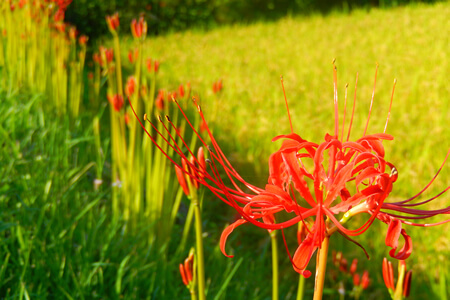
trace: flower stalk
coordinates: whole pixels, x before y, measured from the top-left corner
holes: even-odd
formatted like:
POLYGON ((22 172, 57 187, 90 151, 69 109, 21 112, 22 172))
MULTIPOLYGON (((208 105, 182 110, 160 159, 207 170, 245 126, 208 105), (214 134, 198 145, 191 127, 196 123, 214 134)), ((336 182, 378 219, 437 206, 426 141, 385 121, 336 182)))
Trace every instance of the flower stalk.
POLYGON ((315 282, 314 295, 313 300, 321 300, 323 295, 324 284, 326 272, 327 258, 328 254, 329 242, 329 236, 325 236, 325 237, 322 242, 320 249, 319 248, 316 270, 316 275, 315 282))

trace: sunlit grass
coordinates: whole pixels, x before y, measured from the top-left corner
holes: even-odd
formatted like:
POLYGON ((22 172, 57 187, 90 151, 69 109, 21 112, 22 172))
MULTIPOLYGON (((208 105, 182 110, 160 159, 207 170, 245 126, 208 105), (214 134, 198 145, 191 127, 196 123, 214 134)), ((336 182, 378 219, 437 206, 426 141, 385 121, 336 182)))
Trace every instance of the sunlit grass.
MULTIPOLYGON (((374 107, 368 133, 383 132, 394 78, 398 80, 388 131, 396 139, 386 144, 388 160, 395 164, 400 174, 392 194, 392 198, 406 198, 418 192, 436 172, 450 146, 450 129, 447 123, 450 118, 448 75, 449 65, 448 49, 449 2, 431 6, 413 6, 391 10, 354 11, 350 15, 340 14, 304 18, 288 17, 277 22, 223 27, 209 32, 190 31, 147 40, 146 55, 162 62, 158 77, 158 88, 176 89, 180 83, 190 82, 194 92, 199 94, 205 114, 226 154, 245 179, 256 184, 265 184, 268 172, 267 158, 280 144, 270 142, 273 136, 290 132, 279 76, 283 75, 295 131, 308 140, 319 141, 333 128, 332 101, 332 59, 337 58, 340 106, 343 110, 344 86, 349 83, 349 103, 353 98, 355 75, 359 72, 358 97, 352 138, 362 136, 372 92, 376 62, 379 67, 374 107), (212 91, 212 83, 223 79, 224 89, 216 98, 212 91)), ((167 257, 161 260, 161 253, 167 251, 147 242, 153 225, 141 221, 133 234, 127 233, 124 219, 112 220, 111 192, 107 184, 111 179, 110 153, 106 150, 107 161, 103 170, 105 182, 98 191, 94 190, 96 151, 91 124, 95 112, 87 111, 72 125, 45 110, 48 95, 16 94, 16 87, 0 93, 0 289, 0 297, 21 298, 113 299, 121 297, 128 299, 189 299, 189 294, 182 284, 177 266, 188 253, 174 253, 186 217, 187 201, 181 205, 167 257)), ((237 217, 234 212, 208 193, 205 197, 203 221, 208 299, 255 299, 270 299, 270 238, 266 231, 246 226, 231 235, 227 248, 236 258, 228 259, 221 254, 217 243, 223 228, 237 217), (237 264, 239 270, 230 277, 237 264)), ((438 275, 448 274, 446 266, 449 253, 448 225, 435 228, 407 228, 413 239, 415 248, 407 267, 415 272, 411 299, 435 299, 445 284, 438 285, 438 275)), ((332 238, 332 248, 345 251, 346 259, 359 258, 358 272, 368 268, 373 283, 362 299, 384 299, 387 295, 381 276, 381 258, 389 254, 383 243, 387 226, 379 223, 357 239, 371 253, 371 261, 366 260, 358 247, 339 237, 332 238)), ((297 278, 280 241, 280 299, 295 299, 297 278)), ((448 185, 449 172, 448 163, 427 195, 433 195, 448 185)), ((106 119, 100 119, 102 147, 109 145, 106 119)), ((337 297, 335 286, 330 280, 325 294, 337 297)), ((313 283, 313 277, 306 284, 306 298, 311 298, 313 283)), ((448 195, 438 199, 436 206, 448 206, 448 195)), ((124 44, 122 53, 127 53, 132 44, 124 44)), ((295 236, 293 227, 285 234, 295 236)), ((289 243, 291 252, 297 246, 289 243)))
MULTIPOLYGON (((239 170, 249 182, 265 182, 268 168, 266 162, 270 153, 280 145, 269 142, 273 136, 289 132, 289 123, 284 105, 279 76, 283 75, 295 131, 308 140, 319 141, 333 128, 332 101, 332 59, 337 59, 340 106, 343 112, 344 86, 349 83, 349 103, 353 100, 356 73, 359 72, 356 110, 352 137, 357 138, 362 135, 367 117, 374 81, 376 62, 379 66, 375 93, 374 106, 368 132, 376 133, 384 130, 394 78, 397 82, 391 114, 387 132, 395 136, 394 141, 386 143, 387 159, 395 164, 401 174, 390 197, 403 200, 417 193, 432 178, 444 159, 450 145, 450 130, 448 123, 450 116, 449 98, 450 90, 447 81, 450 60, 448 56, 448 18, 450 6, 447 2, 431 6, 413 6, 388 10, 355 11, 348 15, 314 16, 305 19, 289 17, 274 23, 259 23, 248 26, 231 26, 208 32, 191 31, 152 39, 148 43, 148 54, 162 61, 160 72, 163 86, 189 81, 203 100, 202 107, 215 129, 215 135, 232 161, 244 162, 239 170), (224 89, 218 100, 214 100, 211 84, 219 78, 223 79, 224 89)), ((449 253, 448 236, 440 234, 448 229, 448 224, 438 228, 407 228, 413 237, 417 250, 412 256, 413 267, 424 272, 418 275, 421 281, 432 268, 435 275, 439 265, 449 253), (438 252, 439 261, 431 261, 426 257, 434 257, 438 252)), ((371 270, 376 274, 381 265, 380 257, 388 255, 383 245, 386 226, 373 227, 371 233, 358 239, 371 248, 373 256, 371 270)), ((433 195, 447 186, 449 175, 448 166, 443 171, 426 195, 433 195)), ((445 208, 448 198, 444 196, 434 205, 445 208)))

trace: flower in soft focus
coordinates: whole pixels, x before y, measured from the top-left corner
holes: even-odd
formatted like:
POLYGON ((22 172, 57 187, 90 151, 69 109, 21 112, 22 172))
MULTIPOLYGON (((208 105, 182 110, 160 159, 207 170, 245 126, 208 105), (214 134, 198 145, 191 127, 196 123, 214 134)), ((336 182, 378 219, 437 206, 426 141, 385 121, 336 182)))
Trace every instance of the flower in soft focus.
POLYGON ((27 2, 26 0, 19 0, 18 4, 21 9, 24 7, 27 2))
POLYGON ((113 48, 109 48, 109 49, 102 46, 100 46, 99 50, 101 58, 102 65, 105 64, 109 64, 113 61, 114 57, 114 55, 113 48))
POLYGON ((126 88, 125 92, 128 97, 130 97, 134 94, 136 85, 136 78, 134 76, 130 76, 127 81, 126 88))
POLYGON ((89 38, 85 35, 81 35, 79 38, 79 44, 83 46, 85 46, 89 38))
POLYGON ((163 110, 164 109, 164 105, 165 97, 166 94, 164 90, 159 90, 157 96, 155 100, 155 105, 159 110, 163 110))
POLYGON ((107 95, 107 98, 109 102, 113 107, 116 112, 119 112, 123 106, 124 102, 123 97, 120 95, 116 94, 114 95, 107 95))
POLYGON ((58 9, 55 14, 54 17, 54 21, 57 22, 62 22, 64 20, 65 16, 65 11, 62 9, 58 9))
MULTIPOLYGON (((306 269, 312 256, 321 246, 324 240, 337 231, 348 238, 362 234, 367 231, 377 218, 388 225, 386 245, 392 248, 389 256, 403 260, 411 254, 412 248, 411 239, 403 228, 402 224, 426 227, 444 223, 450 220, 435 223, 421 224, 409 220, 423 219, 450 213, 450 207, 434 210, 419 210, 412 207, 432 201, 449 189, 449 187, 433 198, 417 203, 410 203, 429 187, 439 173, 440 169, 427 186, 415 196, 404 201, 394 202, 386 201, 398 176, 398 172, 394 165, 386 160, 383 142, 393 140, 393 136, 386 133, 389 116, 383 133, 367 134, 368 127, 373 100, 372 96, 367 122, 361 137, 353 141, 349 140, 353 118, 352 112, 347 137, 344 137, 345 113, 340 125, 337 85, 337 72, 334 68, 334 129, 331 134, 325 134, 324 140, 318 143, 307 141, 293 131, 292 124, 290 133, 277 136, 271 141, 282 141, 280 148, 269 157, 269 177, 265 188, 257 187, 245 181, 233 167, 219 146, 209 128, 199 105, 194 101, 211 142, 211 147, 200 137, 196 128, 191 127, 202 143, 209 151, 210 162, 206 168, 190 163, 185 153, 172 144, 168 144, 172 151, 180 156, 196 174, 202 174, 201 179, 193 178, 206 187, 220 199, 235 209, 242 217, 230 225, 223 231, 220 241, 220 248, 224 255, 232 257, 226 253, 225 246, 228 236, 240 225, 250 223, 268 230, 282 230, 284 240, 284 229, 305 221, 307 233, 291 258, 287 243, 285 245, 294 269, 305 277, 311 276, 311 272, 306 269), (364 222, 349 229, 343 226, 354 216, 362 213, 369 215, 364 222), (403 246, 399 247, 400 235, 406 241, 403 246), (283 219, 277 220, 278 213, 283 213, 283 219), (222 179, 225 174, 226 180, 222 179)), ((178 134, 165 142, 178 139, 187 145, 182 136, 178 134)), ((181 168, 166 152, 165 154, 174 164, 181 168)), ((171 132, 166 128, 167 132, 156 132, 162 136, 171 132)), ((151 134, 147 132, 153 143, 157 144, 151 134)), ((186 116, 180 105, 175 101, 183 115, 186 116)))
POLYGON ((387 287, 392 299, 398 300, 408 297, 410 292, 411 283, 412 275, 412 271, 410 270, 406 273, 406 263, 403 259, 399 261, 398 270, 398 281, 396 286, 394 280, 394 275, 392 263, 385 258, 384 257, 382 265, 382 269, 383 279, 386 287, 387 287))
POLYGON ((370 283, 370 281, 369 274, 367 270, 366 269, 363 273, 361 281, 361 286, 363 289, 367 289, 370 283))
POLYGON ((133 63, 138 59, 139 53, 139 52, 138 48, 133 49, 135 50, 129 50, 128 55, 128 60, 129 60, 131 64, 135 64, 133 63))
POLYGON ((89 72, 88 74, 88 78, 89 80, 93 80, 94 76, 93 72, 89 72))
POLYGON ((213 93, 216 94, 220 92, 223 88, 222 80, 217 80, 219 81, 214 82, 212 88, 213 93))
POLYGON ((179 264, 179 269, 180 273, 183 283, 188 289, 193 290, 194 288, 195 283, 194 264, 194 249, 191 249, 189 254, 187 258, 185 259, 184 264, 179 264))
POLYGON ((126 125, 128 125, 130 120, 130 118, 128 113, 127 111, 124 115, 124 120, 126 125))
POLYGON ((351 273, 349 274, 353 274, 355 273, 357 269, 358 259, 354 258, 356 259, 353 259, 349 272, 351 273))
POLYGON ((151 72, 157 73, 159 69, 160 64, 159 61, 155 60, 154 63, 151 58, 148 58, 146 61, 146 65, 148 72, 153 73, 151 72))
POLYGON ((95 63, 101 66, 103 65, 103 62, 101 58, 100 53, 93 53, 93 57, 92 58, 94 62, 95 63))
POLYGON ((186 95, 185 94, 184 86, 181 84, 178 88, 178 93, 180 96, 180 98, 182 98, 186 95))
POLYGON ((111 33, 115 34, 116 33, 118 28, 120 24, 119 21, 119 17, 118 12, 117 12, 110 16, 106 16, 106 21, 109 29, 111 33))
POLYGON ((143 17, 141 16, 138 21, 135 19, 132 20, 131 24, 131 28, 132 34, 134 38, 145 38, 147 31, 147 24, 143 17))
POLYGON ((78 34, 78 32, 76 28, 77 27, 71 26, 70 26, 68 31, 69 37, 70 39, 75 41, 78 34))

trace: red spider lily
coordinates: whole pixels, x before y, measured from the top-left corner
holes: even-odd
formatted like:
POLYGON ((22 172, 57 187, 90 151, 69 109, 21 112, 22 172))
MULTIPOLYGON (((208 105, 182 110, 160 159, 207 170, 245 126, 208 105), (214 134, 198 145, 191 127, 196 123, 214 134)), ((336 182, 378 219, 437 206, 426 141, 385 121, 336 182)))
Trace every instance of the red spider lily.
POLYGON ((93 58, 94 63, 99 64, 97 65, 103 66, 103 60, 101 58, 101 54, 99 53, 94 53, 92 58, 93 58))
POLYGON ((363 289, 367 289, 368 285, 369 287, 370 281, 369 274, 367 270, 366 269, 363 273, 361 280, 361 286, 363 289))
MULTIPOLYGON (((210 160, 207 168, 188 162, 186 155, 175 142, 176 137, 164 138, 164 134, 153 128, 178 155, 186 160, 189 167, 202 177, 193 179, 210 189, 216 196, 227 204, 235 208, 242 218, 231 224, 223 231, 220 242, 221 250, 226 257, 225 244, 228 237, 235 228, 246 223, 251 223, 259 227, 270 230, 281 230, 287 251, 288 246, 284 237, 284 229, 300 222, 305 222, 306 235, 292 257, 288 254, 295 270, 307 277, 312 274, 306 268, 313 254, 321 245, 325 238, 338 231, 345 236, 356 236, 365 232, 377 218, 389 225, 385 244, 392 248, 389 255, 398 259, 405 259, 410 255, 412 248, 411 240, 401 225, 428 226, 441 224, 450 220, 429 224, 416 224, 405 219, 424 219, 450 212, 450 207, 429 211, 409 208, 431 201, 444 193, 449 187, 435 197, 419 203, 409 203, 424 192, 439 174, 440 170, 426 187, 414 197, 400 202, 385 203, 398 176, 397 170, 392 163, 386 161, 383 141, 394 139, 391 135, 385 133, 389 117, 390 109, 384 132, 375 134, 366 134, 374 97, 373 93, 365 129, 362 137, 354 141, 349 141, 353 116, 352 112, 347 138, 344 140, 345 109, 341 133, 339 126, 337 83, 336 69, 334 69, 334 104, 335 122, 333 135, 327 134, 321 143, 309 142, 293 132, 291 121, 291 133, 274 137, 272 141, 282 140, 281 148, 269 157, 269 177, 267 185, 263 188, 256 187, 245 181, 233 167, 225 156, 208 127, 200 106, 194 101, 209 137, 212 147, 208 146, 193 126, 176 100, 175 102, 200 141, 209 151, 210 160), (370 215, 363 224, 355 229, 348 229, 342 225, 358 213, 366 213, 370 215), (289 213, 290 219, 280 222, 275 222, 275 215, 280 212, 289 213), (396 253, 400 234, 405 238, 405 245, 396 253), (226 185, 221 177, 221 173, 226 175, 230 185, 226 185), (311 225, 306 224, 306 220, 312 221, 311 225), (404 214, 400 216, 395 212, 400 212, 404 214)), ((163 123, 166 132, 170 134, 170 128, 175 126, 168 118, 168 124, 163 123)), ((194 156, 181 135, 177 134, 190 155, 194 156)), ((165 153, 169 160, 183 170, 186 175, 190 174, 165 153)), ((149 132, 148 136, 159 149, 164 152, 149 132)))
POLYGON ((128 53, 128 58, 131 64, 135 64, 133 63, 138 59, 139 53, 139 52, 138 48, 133 49, 135 50, 130 50, 128 53))
POLYGON ((85 46, 89 38, 85 35, 81 35, 79 38, 79 44, 83 46, 85 46))
POLYGON ((72 40, 76 40, 76 38, 78 34, 76 27, 72 26, 70 26, 68 33, 69 34, 69 38, 72 40))
POLYGON ((215 94, 221 91, 223 87, 222 80, 218 80, 218 81, 213 83, 212 89, 215 94))
POLYGON ((119 17, 118 12, 117 12, 110 16, 106 16, 106 20, 108 27, 111 32, 112 33, 116 33, 118 28, 120 24, 119 21, 119 17))
POLYGON ((411 283, 412 275, 412 271, 410 270, 406 273, 406 263, 403 259, 399 261, 398 272, 398 279, 400 282, 395 287, 394 279, 394 275, 392 263, 385 258, 384 257, 382 267, 383 279, 385 284, 389 291, 389 292, 393 298, 395 294, 402 295, 404 297, 408 297, 410 292, 411 283), (401 288, 401 291, 396 290, 401 288))
POLYGON ((353 275, 353 284, 356 288, 356 286, 360 286, 363 290, 368 288, 369 284, 370 284, 370 280, 368 270, 364 271, 362 276, 360 278, 360 275, 356 273, 354 274, 353 275))
POLYGON ((136 85, 136 78, 133 76, 132 76, 128 78, 126 86, 126 90, 125 91, 127 96, 130 97, 134 94, 136 85))
POLYGON ((349 269, 350 274, 354 274, 355 273, 357 269, 358 259, 355 258, 355 260, 354 258, 350 267, 350 271, 349 269))
POLYGON ((159 110, 163 110, 164 109, 164 105, 166 93, 164 90, 159 90, 157 96, 155 100, 155 105, 159 110))
POLYGON ((55 14, 54 17, 54 21, 57 22, 62 22, 64 20, 65 16, 65 11, 62 9, 58 9, 55 14))
POLYGON ((178 88, 178 93, 182 99, 185 95, 185 93, 184 86, 181 84, 178 88))
POLYGON ((26 0, 19 0, 18 4, 20 8, 23 8, 27 2, 26 0))
POLYGON ((153 64, 151 57, 146 60, 146 64, 148 72, 153 72, 157 73, 159 69, 160 64, 158 60, 157 62, 156 59, 153 64))
POLYGON ((137 22, 136 19, 133 19, 131 23, 131 29, 133 37, 138 38, 145 37, 147 32, 147 24, 143 17, 141 16, 137 22))
POLYGON ((114 57, 113 47, 109 49, 102 46, 100 46, 99 50, 101 58, 102 58, 101 61, 102 62, 101 65, 106 64, 104 63, 109 64, 113 61, 114 57))
POLYGON ((113 107, 116 112, 119 112, 123 106, 124 102, 123 97, 120 95, 116 94, 114 95, 107 95, 107 98, 109 102, 113 107))
POLYGON ((193 281, 193 275, 194 257, 194 253, 192 250, 187 258, 185 259, 184 264, 180 264, 179 266, 180 274, 182 278, 184 285, 188 287, 193 281))

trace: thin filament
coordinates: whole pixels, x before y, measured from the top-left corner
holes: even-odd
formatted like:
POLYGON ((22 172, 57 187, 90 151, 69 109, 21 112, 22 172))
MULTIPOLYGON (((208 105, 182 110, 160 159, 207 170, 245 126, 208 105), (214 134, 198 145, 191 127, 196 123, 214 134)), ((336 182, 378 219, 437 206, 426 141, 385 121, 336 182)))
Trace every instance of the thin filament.
POLYGON ((288 105, 287 99, 286 95, 283 81, 283 77, 281 75, 280 77, 281 83, 284 95, 286 107, 288 115, 290 125, 291 133, 295 132, 293 130, 293 129, 291 117, 290 112, 288 105))

